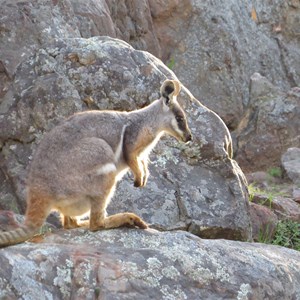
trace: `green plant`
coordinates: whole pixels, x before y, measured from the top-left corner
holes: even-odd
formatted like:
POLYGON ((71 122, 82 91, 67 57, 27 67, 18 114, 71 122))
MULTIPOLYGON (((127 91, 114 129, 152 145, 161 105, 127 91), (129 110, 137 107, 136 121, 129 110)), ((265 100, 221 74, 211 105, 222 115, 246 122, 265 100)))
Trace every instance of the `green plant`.
POLYGON ((267 224, 265 229, 261 228, 260 229, 258 235, 257 242, 261 243, 270 244, 272 242, 271 237, 270 239, 272 228, 271 230, 272 226, 269 224, 267 224))
POLYGON ((167 67, 172 70, 175 64, 175 59, 172 57, 171 57, 167 64, 167 67))
POLYGON ((261 192, 261 190, 252 183, 248 185, 249 201, 252 202, 254 198, 254 197, 256 194, 260 194, 261 192))
POLYGON ((272 201, 273 201, 275 197, 281 196, 284 197, 289 195, 286 192, 282 191, 277 191, 277 190, 272 188, 270 189, 263 190, 258 187, 254 186, 256 185, 252 183, 253 184, 248 185, 249 199, 249 201, 253 201, 255 196, 258 195, 265 197, 265 199, 261 199, 259 202, 259 204, 267 206, 271 208, 272 206, 272 201))
POLYGON ((258 195, 265 197, 265 199, 261 199, 258 204, 265 205, 267 204, 271 209, 272 202, 274 198, 277 194, 271 193, 273 192, 263 190, 257 187, 253 184, 249 184, 251 185, 248 185, 249 199, 250 202, 253 202, 255 196, 258 195))
POLYGON ((96 299, 97 298, 98 298, 100 294, 100 287, 95 287, 94 291, 96 299))
POLYGON ((284 220, 286 221, 279 221, 277 225, 275 234, 274 238, 271 243, 274 245, 278 245, 290 248, 296 250, 300 251, 300 223, 294 221, 288 220, 284 220))
POLYGON ((268 174, 273 177, 277 178, 281 178, 282 176, 282 172, 281 168, 277 167, 271 167, 273 168, 269 168, 267 171, 268 174))

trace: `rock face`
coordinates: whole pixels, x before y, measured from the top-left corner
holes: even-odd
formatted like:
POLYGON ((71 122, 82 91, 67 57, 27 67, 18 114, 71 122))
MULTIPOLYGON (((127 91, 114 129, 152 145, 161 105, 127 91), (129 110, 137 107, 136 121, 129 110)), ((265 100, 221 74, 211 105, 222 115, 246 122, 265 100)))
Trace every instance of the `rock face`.
POLYGON ((300 148, 289 148, 282 156, 281 158, 282 164, 288 176, 294 183, 299 185, 300 183, 300 148))
POLYGON ((182 35, 177 46, 171 54, 174 64, 173 70, 197 98, 220 115, 231 129, 235 129, 238 125, 245 109, 251 100, 249 85, 250 76, 255 72, 259 72, 275 85, 286 90, 296 86, 300 86, 300 67, 299 20, 300 6, 299 1, 291 1, 277 0, 271 4, 265 1, 247 2, 227 1, 220 8, 219 4, 205 1, 193 0, 191 4, 192 8, 188 30, 182 35))
MULTIPOLYGON (((19 63, 25 60, 37 50, 44 47, 56 38, 87 38, 99 35, 106 35, 124 40, 138 50, 146 50, 165 61, 176 73, 181 81, 192 91, 196 98, 219 114, 231 131, 241 127, 251 107, 256 100, 252 98, 250 87, 250 77, 257 71, 285 93, 292 88, 300 85, 300 66, 299 21, 300 5, 298 0, 292 1, 277 0, 271 4, 261 0, 251 3, 243 3, 230 0, 220 7, 216 3, 193 0, 175 1, 143 0, 97 1, 91 0, 87 6, 84 0, 69 0, 13 1, 1 0, 0 45, 0 99, 6 94, 12 81, 19 63)), ((247 163, 248 159, 238 156, 237 161, 244 168, 266 169, 269 163, 257 158, 247 163)), ((285 137, 281 154, 289 147, 299 147, 299 139, 285 137)), ((267 158, 270 146, 274 143, 273 139, 263 141, 267 146, 259 149, 267 158)), ((239 149, 239 144, 235 142, 235 149, 244 155, 244 149, 239 149)), ((278 154, 273 160, 279 165, 278 154)), ((291 130, 283 128, 281 133, 291 130)), ((259 134, 255 139, 260 139, 259 134)))
POLYGON ((251 100, 244 116, 234 134, 236 136, 237 142, 235 157, 242 167, 245 172, 249 172, 274 166, 280 166, 281 156, 288 148, 294 145, 300 145, 300 117, 300 88, 293 88, 287 93, 283 92, 258 73, 255 73, 251 78, 250 90, 251 100))
MULTIPOLYGON (((13 81, 0 106, 0 118, 2 154, 2 170, 1 209, 9 209, 16 207, 23 212, 25 193, 25 180, 28 167, 32 158, 32 154, 44 131, 50 129, 62 119, 77 111, 93 108, 102 109, 130 110, 144 106, 152 100, 159 98, 159 87, 165 78, 177 78, 157 59, 148 53, 135 50, 125 42, 107 37, 95 37, 88 39, 61 39, 53 41, 52 45, 38 50, 36 54, 20 64, 13 81)), ((154 161, 151 168, 152 173, 147 188, 139 190, 133 187, 132 177, 128 176, 120 184, 110 206, 109 213, 131 210, 142 216, 146 221, 161 229, 183 228, 204 237, 220 237, 245 240, 251 238, 251 228, 244 176, 235 161, 231 159, 231 140, 228 130, 219 117, 195 100, 191 101, 187 91, 184 87, 179 100, 186 109, 194 140, 192 146, 182 145, 170 138, 163 141, 150 159, 154 161)))
POLYGON ((42 244, 24 244, 0 250, 0 298, 12 299, 22 297, 30 299, 177 299, 298 299, 300 295, 300 256, 299 252, 280 247, 258 244, 243 243, 225 240, 202 240, 187 232, 168 232, 162 233, 152 230, 120 229, 91 233, 82 229, 63 231, 47 236, 42 244))
POLYGON ((252 224, 252 236, 254 241, 263 241, 261 240, 271 241, 274 236, 277 223, 278 223, 278 219, 276 215, 270 208, 254 203, 250 203, 250 213, 252 224))

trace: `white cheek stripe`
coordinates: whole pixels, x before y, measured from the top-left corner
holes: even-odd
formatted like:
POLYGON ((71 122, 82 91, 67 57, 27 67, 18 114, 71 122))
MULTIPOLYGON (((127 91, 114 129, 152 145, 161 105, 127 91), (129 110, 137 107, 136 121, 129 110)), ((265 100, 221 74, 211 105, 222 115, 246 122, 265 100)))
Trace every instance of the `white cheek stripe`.
POLYGON ((106 163, 108 164, 105 164, 96 170, 96 174, 99 175, 103 175, 113 172, 115 172, 117 169, 115 165, 116 164, 110 163, 106 163))

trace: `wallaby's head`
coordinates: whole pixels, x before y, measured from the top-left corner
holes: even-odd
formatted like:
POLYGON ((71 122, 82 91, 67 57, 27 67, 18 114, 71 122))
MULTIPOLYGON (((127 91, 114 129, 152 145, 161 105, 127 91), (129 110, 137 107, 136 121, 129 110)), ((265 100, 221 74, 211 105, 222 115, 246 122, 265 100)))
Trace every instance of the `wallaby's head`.
POLYGON ((161 101, 163 101, 163 108, 165 116, 164 121, 165 119, 165 131, 176 138, 178 140, 186 143, 192 140, 192 135, 188 126, 186 116, 183 110, 177 101, 176 98, 179 93, 181 89, 179 81, 174 80, 166 80, 162 85, 160 89, 161 97, 161 101))

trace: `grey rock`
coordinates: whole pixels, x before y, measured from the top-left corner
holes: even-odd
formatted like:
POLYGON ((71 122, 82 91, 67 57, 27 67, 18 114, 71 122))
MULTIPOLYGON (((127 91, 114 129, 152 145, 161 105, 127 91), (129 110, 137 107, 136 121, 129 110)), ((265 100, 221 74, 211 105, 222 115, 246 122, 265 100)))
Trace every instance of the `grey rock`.
POLYGON ((289 1, 279 0, 273 1, 272 4, 265 1, 247 2, 239 2, 232 0, 224 2, 221 7, 218 3, 195 0, 191 2, 191 10, 188 30, 177 37, 178 43, 171 55, 174 64, 173 69, 180 79, 202 103, 219 114, 230 129, 235 129, 238 125, 251 98, 249 87, 249 80, 252 74, 256 72, 260 73, 275 85, 286 91, 295 86, 300 86, 300 67, 299 18, 300 8, 289 1))
POLYGON ((87 38, 95 36, 99 36, 108 35, 108 36, 121 39, 127 42, 137 49, 149 51, 156 56, 161 57, 161 47, 156 32, 153 27, 153 21, 149 4, 147 0, 133 0, 127 1, 123 0, 111 1, 101 1, 91 0, 87 6, 86 1, 80 0, 71 0, 71 2, 77 22, 78 28, 82 37, 87 38))
POLYGON ((290 148, 282 155, 281 159, 282 165, 284 168, 288 176, 294 183, 299 185, 300 183, 300 148, 290 148))
MULTIPOLYGON (((300 85, 299 14, 299 6, 297 1, 277 0, 271 3, 259 0, 255 4, 226 1, 222 7, 212 2, 183 0, 165 1, 162 5, 160 0, 102 1, 91 0, 87 6, 84 0, 67 0, 55 1, 47 0, 26 2, 20 0, 12 2, 1 0, 0 53, 0 102, 3 102, 15 75, 19 64, 41 48, 45 48, 57 38, 87 38, 99 35, 106 35, 123 39, 137 49, 148 51, 165 61, 200 101, 219 114, 232 131, 241 127, 240 121, 247 117, 248 107, 253 101, 249 82, 252 74, 258 72, 284 92, 300 85)), ((266 168, 269 162, 253 159, 249 164, 257 168, 266 168)), ((74 57, 70 60, 78 60, 84 65, 93 61, 92 57, 74 57)), ((84 101, 92 108, 97 108, 93 98, 87 95, 84 101)), ((289 138, 288 147, 299 147, 293 138, 289 138)), ((125 82, 131 80, 130 74, 124 70, 123 78, 125 82)), ((267 157, 269 148, 262 147, 258 150, 267 157)), ((238 135, 234 136, 235 150, 239 150, 238 135)), ((266 139, 264 143, 272 145, 275 141, 266 139)), ((245 160, 238 160, 242 167, 245 160)))
POLYGON ((239 163, 245 172, 251 172, 259 170, 266 170, 272 167, 277 167, 281 165, 281 156, 289 147, 300 147, 300 117, 300 97, 299 88, 293 88, 288 93, 284 92, 276 87, 263 76, 255 72, 251 78, 250 90, 251 92, 251 101, 249 104, 244 116, 234 134, 237 138, 237 150, 235 153, 235 158, 239 163))
POLYGON ((299 252, 282 247, 222 240, 203 240, 189 233, 180 231, 163 233, 152 230, 119 229, 92 233, 82 229, 62 231, 48 235, 38 244, 29 243, 0 250, 0 298, 51 299, 255 299, 259 300, 266 299, 298 299, 300 295, 300 256, 299 252))
MULTIPOLYGON (((0 203, 2 209, 8 209, 13 205, 7 203, 8 198, 23 213, 26 175, 35 148, 45 130, 49 130, 61 120, 75 112, 91 108, 102 109, 130 110, 142 107, 159 97, 159 87, 166 78, 177 78, 159 59, 146 52, 136 50, 123 41, 106 37, 94 37, 89 39, 58 39, 49 46, 38 50, 36 54, 20 64, 10 88, 0 106, 0 139, 2 146, 1 154, 3 158, 2 168, 5 178, 0 196, 5 200, 0 203), (124 79, 124 73, 133 75, 124 79)), ((187 89, 183 88, 179 100, 188 113, 188 118, 195 141, 190 145, 182 145, 171 139, 164 139, 156 149, 151 158, 153 162, 151 169, 152 175, 146 188, 142 190, 135 189, 130 174, 120 183, 117 192, 110 205, 109 213, 130 210, 140 215, 157 228, 168 229, 184 228, 201 236, 218 237, 247 240, 251 238, 251 228, 245 178, 237 163, 231 159, 232 149, 231 138, 227 128, 220 118, 193 98, 187 89)))

